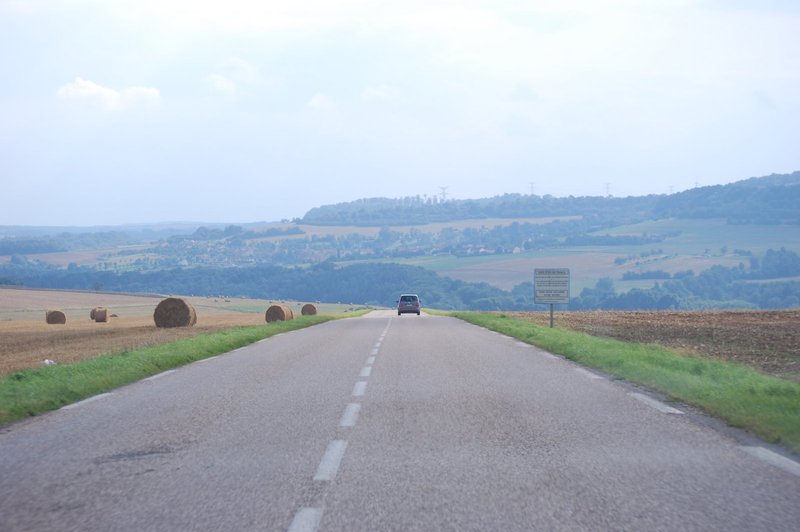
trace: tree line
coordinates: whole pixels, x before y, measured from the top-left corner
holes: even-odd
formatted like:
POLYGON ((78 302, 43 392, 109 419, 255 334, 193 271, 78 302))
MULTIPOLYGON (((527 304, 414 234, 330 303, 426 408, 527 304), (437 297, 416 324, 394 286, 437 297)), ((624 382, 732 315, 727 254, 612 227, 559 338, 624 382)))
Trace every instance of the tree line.
POLYGON ((407 198, 372 198, 312 208, 302 219, 303 223, 314 225, 341 225, 386 226, 430 223, 469 219, 494 218, 521 218, 579 215, 617 221, 616 226, 648 219, 675 217, 680 218, 723 218, 732 223, 787 224, 800 224, 800 211, 796 208, 800 201, 800 171, 791 174, 777 175, 750 179, 726 185, 699 187, 675 194, 620 198, 605 196, 560 197, 516 194, 507 194, 490 198, 440 201, 419 196, 407 198))

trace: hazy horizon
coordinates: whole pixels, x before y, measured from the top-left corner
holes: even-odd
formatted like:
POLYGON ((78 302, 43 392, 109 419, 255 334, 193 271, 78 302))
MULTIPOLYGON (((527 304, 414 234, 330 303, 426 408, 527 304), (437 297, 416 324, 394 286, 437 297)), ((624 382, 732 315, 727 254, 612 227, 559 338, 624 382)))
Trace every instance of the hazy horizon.
POLYGON ((8 0, 0 2, 0 174, 3 180, 0 225, 85 227, 160 223, 170 220, 209 223, 267 222, 301 217, 313 207, 371 197, 440 196, 442 186, 451 199, 481 198, 511 193, 563 196, 635 196, 666 193, 800 170, 800 4, 792 1, 700 0, 578 0, 427 2, 322 1, 100 0, 8 0))

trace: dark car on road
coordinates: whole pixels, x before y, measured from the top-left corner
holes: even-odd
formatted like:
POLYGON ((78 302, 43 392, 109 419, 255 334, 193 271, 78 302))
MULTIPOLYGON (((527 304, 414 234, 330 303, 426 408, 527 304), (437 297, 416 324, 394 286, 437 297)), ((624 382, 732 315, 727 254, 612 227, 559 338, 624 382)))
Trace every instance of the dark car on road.
POLYGON ((416 294, 402 294, 397 302, 398 303, 397 310, 398 316, 407 313, 415 313, 420 316, 421 305, 419 298, 416 294))

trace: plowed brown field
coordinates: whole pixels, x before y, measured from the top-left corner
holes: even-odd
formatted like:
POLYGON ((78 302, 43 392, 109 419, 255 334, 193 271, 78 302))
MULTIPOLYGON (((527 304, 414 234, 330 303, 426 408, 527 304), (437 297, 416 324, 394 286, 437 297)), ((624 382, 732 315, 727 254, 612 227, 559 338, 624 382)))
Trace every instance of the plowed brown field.
MULTIPOLYGON (((647 312, 598 311, 556 313, 555 326, 582 332, 596 336, 613 338, 630 342, 657 344, 686 351, 695 355, 711 357, 735 362, 746 365, 768 374, 800 382, 800 310, 783 311, 669 311, 647 312)), ((544 326, 549 326, 549 313, 545 312, 530 313, 505 313, 544 326)))

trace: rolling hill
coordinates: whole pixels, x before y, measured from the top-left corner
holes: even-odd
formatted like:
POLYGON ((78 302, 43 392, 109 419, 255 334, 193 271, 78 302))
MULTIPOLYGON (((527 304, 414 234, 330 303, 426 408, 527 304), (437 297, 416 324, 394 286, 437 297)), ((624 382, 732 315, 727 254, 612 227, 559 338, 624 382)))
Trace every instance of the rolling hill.
MULTIPOLYGON (((28 231, 23 228, 0 228, 0 279, 2 284, 211 294, 224 293, 257 297, 290 297, 386 304, 393 292, 424 286, 435 296, 426 298, 448 308, 524 308, 531 305, 527 292, 534 267, 570 267, 573 297, 610 281, 615 295, 645 291, 659 301, 652 291, 703 273, 719 277, 722 271, 733 271, 736 282, 746 283, 770 250, 800 253, 800 172, 749 179, 723 186, 701 187, 671 195, 621 198, 508 195, 475 200, 439 201, 431 198, 371 199, 318 207, 292 222, 232 225, 206 224, 166 224, 151 228, 54 228, 49 232, 28 231), (353 266, 359 266, 362 283, 350 279, 353 266), (306 293, 313 274, 321 285, 306 293), (280 283, 279 279, 293 279, 300 284, 280 283), (381 276, 397 278, 397 282, 384 282, 381 276)), ((724 289, 718 298, 677 293, 677 306, 763 306, 765 296, 749 289, 736 294, 724 289)), ((758 280, 762 283, 792 283, 800 273, 786 267, 784 276, 758 280)), ((768 296, 773 305, 793 305, 793 285, 787 284, 788 296, 768 296)))

